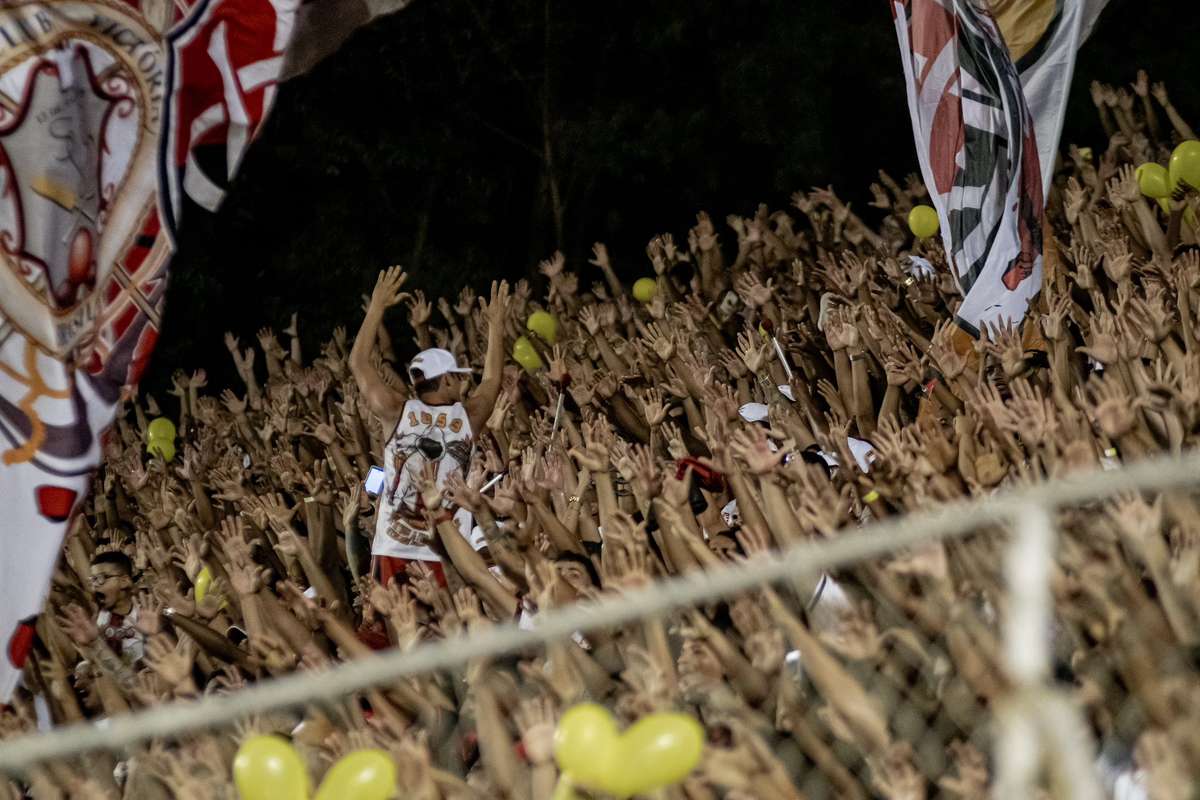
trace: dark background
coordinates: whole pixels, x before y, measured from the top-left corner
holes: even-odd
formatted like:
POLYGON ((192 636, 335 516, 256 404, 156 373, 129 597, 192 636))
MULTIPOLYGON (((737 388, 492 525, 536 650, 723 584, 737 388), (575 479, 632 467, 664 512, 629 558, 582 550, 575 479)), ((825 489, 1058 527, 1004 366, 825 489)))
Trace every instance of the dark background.
MULTIPOLYGON (((219 215, 185 214, 180 251, 174 262, 165 326, 146 384, 161 390, 175 368, 205 367, 218 386, 233 377, 222 334, 231 329, 248 345, 259 326, 284 327, 292 311, 301 311, 301 336, 310 354, 341 323, 353 334, 361 318, 360 301, 381 266, 402 263, 413 276, 409 287, 451 295, 468 283, 483 291, 491 277, 526 277, 557 247, 587 278, 591 242, 606 241, 619 272, 634 277, 648 272, 643 246, 653 234, 670 231, 682 242, 697 210, 708 210, 720 226, 727 213, 751 214, 759 201, 784 208, 792 191, 830 182, 870 222, 867 187, 882 166, 898 179, 917 169, 895 36, 888 5, 880 0, 728 0, 724 2, 511 0, 418 0, 408 9, 364 28, 310 74, 285 84, 262 136, 252 149, 219 215), (551 175, 560 200, 552 201, 551 175)), ((1079 56, 1063 141, 1103 146, 1103 135, 1087 89, 1092 78, 1127 85, 1140 66, 1167 83, 1173 103, 1194 126, 1200 124, 1195 45, 1200 39, 1200 17, 1181 0, 1112 0, 1079 56)), ((388 325, 408 343, 404 311, 394 311, 388 325)))

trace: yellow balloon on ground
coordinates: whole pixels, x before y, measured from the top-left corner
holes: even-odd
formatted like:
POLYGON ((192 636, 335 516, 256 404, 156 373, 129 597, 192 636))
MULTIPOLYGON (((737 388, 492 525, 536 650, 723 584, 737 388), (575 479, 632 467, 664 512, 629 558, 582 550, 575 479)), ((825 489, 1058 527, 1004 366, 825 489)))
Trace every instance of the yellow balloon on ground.
POLYGON ((544 364, 539 354, 530 341, 526 337, 522 336, 513 343, 512 355, 515 361, 528 371, 533 371, 543 368, 544 364))
POLYGON ((616 722, 606 708, 593 703, 581 703, 565 711, 555 731, 554 748, 555 759, 563 773, 569 773, 574 784, 589 788, 607 791, 614 774, 624 768, 612 761, 617 751, 619 737, 616 722))
POLYGON ((1135 172, 1141 192, 1147 197, 1157 199, 1166 198, 1171 194, 1170 181, 1167 169, 1161 165, 1153 162, 1148 162, 1139 166, 1135 172))
POLYGON ((658 287, 654 278, 644 277, 637 280, 632 287, 632 293, 634 298, 640 302, 647 303, 651 301, 657 293, 658 287))
POLYGON ((689 715, 670 712, 660 712, 644 717, 627 729, 621 737, 616 784, 610 784, 609 790, 621 797, 648 793, 676 784, 688 776, 699 763, 705 745, 705 732, 699 722, 689 715))
POLYGON ((306 767, 299 755, 289 743, 280 737, 272 735, 260 735, 246 739, 239 749, 233 763, 233 777, 241 800, 307 800, 310 790, 310 782, 306 767))
POLYGON ((394 795, 396 788, 396 764, 386 751, 376 749, 366 749, 349 753, 337 762, 326 774, 315 796, 315 800, 387 800, 394 795))
POLYGON ((546 342, 552 345, 556 342, 558 327, 558 323, 555 317, 546 311, 539 310, 532 313, 527 320, 527 329, 536 334, 546 342))
POLYGON ((213 576, 209 568, 205 565, 198 573, 194 582, 194 598, 196 602, 202 602, 206 597, 211 586, 213 576))
POLYGON ((177 432, 174 423, 169 419, 165 417, 157 417, 148 424, 146 435, 148 440, 159 439, 165 439, 174 440, 177 432))
POLYGON ((176 449, 173 438, 167 439, 152 437, 147 444, 147 452, 153 455, 157 455, 163 458, 167 462, 172 461, 176 453, 176 449))
POLYGON ((1169 186, 1172 190, 1181 182, 1192 188, 1200 189, 1200 141, 1188 140, 1179 144, 1172 153, 1169 164, 1169 186))
POLYGON ((909 227, 913 234, 920 239, 926 239, 937 233, 940 225, 936 210, 928 205, 917 205, 910 212, 908 218, 909 227))

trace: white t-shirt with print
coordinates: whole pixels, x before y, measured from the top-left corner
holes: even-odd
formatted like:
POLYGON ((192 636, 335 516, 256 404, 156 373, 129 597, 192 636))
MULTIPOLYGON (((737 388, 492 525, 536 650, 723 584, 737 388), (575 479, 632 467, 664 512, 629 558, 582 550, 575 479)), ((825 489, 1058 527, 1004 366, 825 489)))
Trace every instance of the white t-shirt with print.
POLYGON ((144 654, 144 636, 134 627, 139 617, 139 607, 133 606, 129 614, 122 616, 103 609, 97 613, 96 624, 102 637, 127 663, 132 664, 141 660, 144 654))
MULTIPOLYGON (((384 485, 380 493, 375 536, 372 547, 372 555, 427 561, 441 560, 429 545, 437 532, 427 529, 416 476, 431 462, 438 463, 437 482, 441 487, 452 473, 465 477, 472 453, 472 428, 465 408, 461 402, 443 406, 429 406, 416 398, 406 402, 400 419, 384 449, 384 485)), ((473 521, 470 512, 459 508, 454 517, 462 534, 469 539, 473 521)))

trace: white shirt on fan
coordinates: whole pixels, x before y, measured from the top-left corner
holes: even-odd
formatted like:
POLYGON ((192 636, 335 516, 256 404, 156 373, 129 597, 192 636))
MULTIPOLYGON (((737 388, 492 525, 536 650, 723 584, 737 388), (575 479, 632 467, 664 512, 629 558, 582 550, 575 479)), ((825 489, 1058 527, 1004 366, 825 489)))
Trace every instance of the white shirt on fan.
MULTIPOLYGON (((426 561, 441 561, 429 545, 436 532, 427 528, 416 477, 430 461, 438 463, 437 482, 441 487, 452 473, 465 477, 471 456, 473 436, 469 418, 462 402, 441 406, 430 406, 417 399, 410 399, 406 403, 399 421, 384 449, 384 482, 379 497, 376 529, 371 555, 426 561)), ((469 539, 473 522, 470 512, 460 508, 453 517, 464 537, 469 539)))

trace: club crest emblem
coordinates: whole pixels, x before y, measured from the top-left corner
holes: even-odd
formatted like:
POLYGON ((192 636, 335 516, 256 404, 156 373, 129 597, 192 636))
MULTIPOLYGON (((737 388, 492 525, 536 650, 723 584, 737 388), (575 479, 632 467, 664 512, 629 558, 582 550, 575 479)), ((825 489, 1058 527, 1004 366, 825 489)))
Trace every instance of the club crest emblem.
POLYGON ((0 343, 18 331, 49 355, 74 361, 81 348, 89 348, 104 307, 103 288, 111 281, 114 266, 130 248, 156 201, 155 146, 165 68, 162 41, 137 15, 105 4, 68 3, 51 6, 32 4, 21 8, 25 24, 14 27, 29 35, 17 47, 23 57, 5 59, 6 68, 0 75, 0 343), (87 36, 81 21, 101 35, 87 36))

